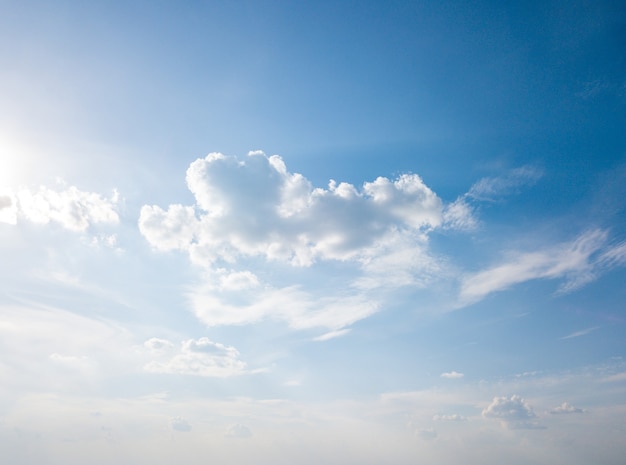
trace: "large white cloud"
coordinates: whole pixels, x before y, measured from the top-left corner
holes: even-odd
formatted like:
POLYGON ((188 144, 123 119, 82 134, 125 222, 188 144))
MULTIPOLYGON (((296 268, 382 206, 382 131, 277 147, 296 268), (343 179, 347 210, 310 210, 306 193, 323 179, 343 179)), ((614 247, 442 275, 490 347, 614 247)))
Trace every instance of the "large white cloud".
MULTIPOLYGON (((301 174, 289 172, 280 156, 267 156, 261 152, 252 152, 243 160, 215 152, 191 163, 186 174, 187 185, 195 198, 195 205, 142 206, 138 223, 141 233, 156 250, 182 250, 204 271, 204 282, 190 289, 187 294, 195 315, 208 326, 254 323, 268 318, 286 322, 290 327, 299 329, 320 328, 329 331, 316 339, 325 340, 347 333, 346 327, 380 310, 380 295, 374 297, 374 290, 404 286, 424 287, 443 272, 446 267, 429 253, 428 236, 437 227, 455 227, 447 221, 443 201, 415 174, 403 174, 392 180, 381 176, 358 187, 331 180, 326 188, 316 188, 301 174), (281 269, 303 270, 318 266, 345 264, 351 269, 340 276, 333 273, 332 289, 323 289, 284 270, 280 280, 268 278, 267 261, 280 264, 281 269)), ((317 280, 326 270, 317 269, 317 280)))
POLYGON ((260 256, 267 259, 285 261, 295 265, 308 266, 319 260, 333 259, 343 260, 363 258, 378 241, 395 231, 425 232, 442 224, 443 203, 434 192, 425 185, 419 176, 405 173, 394 180, 381 177, 358 188, 350 184, 331 181, 327 188, 315 188, 302 175, 288 171, 282 159, 276 155, 269 157, 260 152, 251 152, 245 160, 214 153, 193 162, 187 171, 187 185, 195 197, 197 210, 179 205, 173 205, 164 210, 157 206, 143 206, 138 224, 141 232, 154 247, 163 250, 177 249, 186 250, 197 264, 210 265, 218 261, 232 262, 240 257, 260 256))

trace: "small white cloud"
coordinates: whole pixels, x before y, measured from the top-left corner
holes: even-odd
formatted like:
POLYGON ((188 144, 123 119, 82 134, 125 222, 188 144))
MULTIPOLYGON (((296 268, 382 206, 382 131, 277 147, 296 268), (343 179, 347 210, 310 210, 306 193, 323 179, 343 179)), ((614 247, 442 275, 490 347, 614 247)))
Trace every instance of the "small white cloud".
POLYGON ((249 289, 259 286, 259 281, 256 275, 255 275, 249 271, 244 271, 242 272, 233 272, 224 276, 220 277, 220 289, 234 291, 249 289))
POLYGON ((600 328, 596 325, 595 327, 591 327, 583 330, 574 332, 560 338, 561 340, 575 338, 583 336, 588 334, 600 328))
POLYGON ((451 415, 435 415, 433 416, 433 420, 438 421, 459 422, 463 421, 467 421, 467 418, 461 415, 457 414, 453 414, 451 415))
POLYGON ((230 426, 227 430, 225 434, 226 437, 233 438, 245 439, 251 437, 252 433, 249 428, 241 424, 235 424, 230 426))
POLYGON ((343 329, 326 333, 313 339, 315 341, 326 341, 335 338, 340 337, 350 332, 350 329, 346 328, 347 329, 343 329))
POLYGON ((472 186, 467 194, 470 198, 481 201, 495 201, 506 195, 516 194, 521 187, 533 185, 541 178, 543 174, 541 170, 531 166, 518 167, 501 176, 484 178, 480 180, 472 186))
POLYGON ((171 419, 171 426, 173 430, 180 432, 190 432, 192 428, 189 422, 183 418, 181 417, 176 417, 171 419))
POLYGON ((541 428, 538 424, 533 421, 536 417, 532 407, 520 396, 514 395, 509 398, 505 397, 495 397, 490 405, 485 408, 482 412, 482 417, 490 419, 497 419, 501 421, 502 425, 510 429, 537 429, 541 428))
POLYGON ((559 406, 554 408, 549 411, 550 414, 567 414, 584 413, 584 410, 580 408, 575 407, 570 404, 566 402, 564 402, 559 406))
POLYGON ((460 379, 464 377, 464 375, 465 374, 454 371, 451 372, 443 373, 440 375, 442 378, 451 379, 460 379))
POLYGON ((209 377, 228 377, 242 374, 246 372, 246 364, 239 359, 239 352, 233 347, 226 346, 203 337, 197 340, 191 339, 182 342, 181 347, 173 356, 170 352, 172 348, 167 341, 154 338, 143 343, 150 351, 151 355, 155 358, 144 367, 147 372, 160 373, 190 375, 209 377))

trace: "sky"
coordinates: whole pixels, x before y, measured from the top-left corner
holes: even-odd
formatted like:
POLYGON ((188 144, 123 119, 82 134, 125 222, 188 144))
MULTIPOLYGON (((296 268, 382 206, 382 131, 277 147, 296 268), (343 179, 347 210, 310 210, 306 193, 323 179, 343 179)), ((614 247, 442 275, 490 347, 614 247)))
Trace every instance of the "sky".
POLYGON ((0 415, 0 449, 6 464, 316 464, 557 464, 622 463, 626 450, 626 10, 620 1, 465 2, 405 1, 167 1, 53 2, 0 0, 0 415))

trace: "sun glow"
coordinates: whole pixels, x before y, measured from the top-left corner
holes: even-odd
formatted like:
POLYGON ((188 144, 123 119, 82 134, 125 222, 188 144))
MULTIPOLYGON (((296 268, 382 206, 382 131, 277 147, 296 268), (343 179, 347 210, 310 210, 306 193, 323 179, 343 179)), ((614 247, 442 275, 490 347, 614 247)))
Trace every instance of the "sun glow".
POLYGON ((29 175, 33 172, 32 160, 28 149, 21 144, 11 139, 4 134, 0 132, 0 188, 6 188, 10 187, 15 188, 28 182, 29 175))

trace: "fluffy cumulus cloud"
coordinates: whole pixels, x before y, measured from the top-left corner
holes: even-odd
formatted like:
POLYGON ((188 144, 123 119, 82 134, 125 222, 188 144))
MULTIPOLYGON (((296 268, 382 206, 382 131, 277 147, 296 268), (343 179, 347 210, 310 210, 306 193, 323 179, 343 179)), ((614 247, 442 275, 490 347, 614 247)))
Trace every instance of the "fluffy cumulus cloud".
POLYGON ((283 321, 295 329, 322 328, 329 330, 317 340, 329 339, 346 333, 346 327, 378 311, 381 304, 371 291, 402 286, 423 287, 446 271, 442 263, 429 254, 428 235, 437 228, 452 227, 446 218, 455 217, 458 224, 469 221, 469 213, 461 210, 455 216, 449 213, 440 198, 415 174, 403 174, 394 179, 380 177, 359 187, 331 180, 326 188, 315 187, 303 175, 290 172, 279 155, 267 156, 261 152, 251 152, 244 160, 214 152, 190 164, 186 174, 186 184, 195 197, 195 205, 142 206, 138 223, 141 233, 156 250, 182 250, 203 271, 205 280, 188 292, 189 301, 197 317, 209 326, 253 323, 268 318, 283 321), (330 290, 316 285, 311 290, 311 280, 294 277, 298 272, 320 266, 339 266, 339 263, 351 267, 340 286, 336 281, 330 290), (294 273, 284 272, 279 280, 272 281, 264 271, 268 261, 280 264, 281 269, 293 269, 294 273))
POLYGON ((218 377, 222 378, 246 373, 246 364, 239 359, 239 352, 234 348, 212 341, 205 337, 196 340, 190 339, 182 342, 179 349, 168 340, 156 338, 150 339, 143 344, 151 361, 144 366, 145 370, 154 373, 181 374, 208 377, 218 377))
POLYGON ((509 253, 509 258, 505 262, 482 271, 466 275, 461 282, 460 299, 463 305, 479 301, 491 293, 503 290, 520 283, 536 279, 560 279, 564 281, 558 292, 565 293, 576 289, 596 279, 601 273, 623 262, 626 249, 623 244, 615 245, 608 244, 608 232, 601 230, 594 230, 583 233, 573 240, 539 251, 509 253))
POLYGON ((438 196, 416 174, 404 174, 394 180, 381 177, 358 188, 350 184, 331 181, 327 188, 314 188, 303 175, 289 172, 280 156, 268 157, 260 152, 251 152, 245 160, 214 153, 191 163, 186 174, 187 185, 196 198, 196 207, 172 205, 165 210, 157 206, 144 206, 140 212, 139 226, 142 233, 155 248, 165 250, 178 249, 187 251, 194 262, 208 266, 217 262, 232 262, 241 257, 262 257, 266 259, 283 261, 299 266, 309 266, 319 260, 346 260, 367 258, 372 248, 394 231, 425 232, 441 225, 443 205, 438 196))
POLYGON ((482 417, 489 419, 495 419, 500 420, 503 426, 512 429, 535 429, 540 427, 535 421, 536 415, 532 407, 522 398, 516 395, 509 397, 495 397, 491 403, 482 411, 482 417))
POLYGON ((111 197, 107 198, 97 193, 82 191, 72 185, 61 190, 54 190, 43 186, 35 191, 25 188, 20 189, 16 192, 6 192, 0 193, 0 221, 15 225, 20 218, 34 223, 45 224, 52 222, 59 224, 66 229, 79 232, 84 232, 93 224, 105 223, 114 224, 119 222, 117 207, 119 200, 119 194, 115 191, 111 197))

